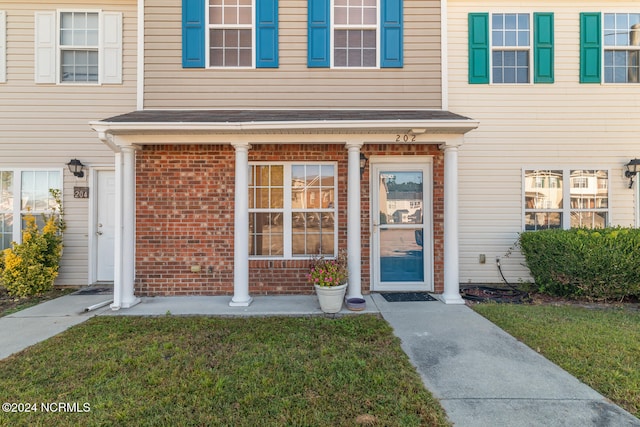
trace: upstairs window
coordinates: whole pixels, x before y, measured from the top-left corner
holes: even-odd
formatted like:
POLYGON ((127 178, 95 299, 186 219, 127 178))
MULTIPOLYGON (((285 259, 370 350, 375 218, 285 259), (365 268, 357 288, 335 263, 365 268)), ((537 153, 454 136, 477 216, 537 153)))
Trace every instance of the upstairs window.
POLYGON ((98 73, 99 65, 99 17, 98 13, 84 12, 60 12, 60 19, 60 78, 61 82, 85 82, 97 83, 99 79, 98 73))
POLYGON ((183 68, 278 68, 278 0, 182 0, 182 60, 183 68))
POLYGON ((333 32, 334 48, 334 67, 375 67, 377 63, 377 48, 378 14, 376 0, 334 0, 334 28, 333 32))
POLYGON ((308 67, 363 68, 401 68, 403 64, 403 0, 308 0, 308 67))
POLYGON ((90 84, 122 84, 122 14, 117 12, 79 11, 35 12, 35 83, 90 84))
POLYGON ((604 79, 605 83, 640 83, 639 69, 640 39, 640 13, 604 13, 604 20, 603 36, 604 42, 604 79))
POLYGON ((640 83, 640 13, 580 13, 580 83, 611 83, 615 84, 640 83))
POLYGON ((492 42, 492 83, 529 83, 531 42, 530 31, 530 15, 525 13, 519 14, 493 14, 491 34, 492 42))
POLYGON ((251 67, 253 63, 253 7, 252 0, 210 0, 209 5, 209 45, 210 67, 251 67))
POLYGON ((518 84, 539 83, 554 83, 554 15, 550 13, 470 13, 469 18, 469 84, 505 83, 518 84))

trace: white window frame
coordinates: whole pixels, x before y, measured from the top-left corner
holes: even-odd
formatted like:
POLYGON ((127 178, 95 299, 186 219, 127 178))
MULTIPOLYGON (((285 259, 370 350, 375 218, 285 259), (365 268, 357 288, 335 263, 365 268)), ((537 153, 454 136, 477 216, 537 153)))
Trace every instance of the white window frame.
POLYGON ((359 25, 347 24, 336 25, 335 20, 335 1, 331 0, 330 5, 330 20, 331 24, 330 33, 330 47, 331 51, 330 58, 330 67, 335 69, 346 70, 379 69, 381 61, 381 7, 381 0, 376 0, 376 25, 366 24, 359 25), (376 33, 376 66, 335 66, 335 30, 371 30, 373 29, 376 33))
MULTIPOLYGON (((6 168, 0 167, 0 171, 5 172, 11 172, 13 175, 13 207, 11 213, 13 216, 14 225, 12 230, 13 236, 12 240, 20 244, 22 240, 22 216, 27 213, 27 210, 22 209, 22 188, 23 184, 22 179, 22 174, 25 172, 58 172, 58 181, 57 188, 62 192, 63 178, 63 169, 59 168, 6 168)), ((28 212, 37 217, 41 214, 46 213, 51 213, 50 210, 36 210, 28 212)), ((8 211, 3 211, 2 213, 8 213, 8 211)))
POLYGON ((249 255, 249 260, 297 260, 312 259, 318 256, 317 254, 303 255, 293 255, 293 235, 292 212, 302 210, 292 208, 292 166, 304 165, 305 166, 334 166, 334 204, 333 208, 315 208, 301 209, 305 212, 316 212, 320 211, 334 213, 334 225, 333 229, 334 241, 334 246, 333 250, 334 254, 338 255, 338 201, 339 197, 338 178, 338 162, 291 161, 285 162, 255 161, 257 162, 249 162, 249 169, 253 166, 283 166, 283 181, 284 185, 283 192, 283 208, 260 209, 254 208, 249 208, 249 214, 257 212, 272 213, 278 211, 282 211, 283 235, 283 255, 279 256, 267 255, 249 255))
POLYGON ((34 79, 36 84, 52 84, 76 86, 84 86, 114 84, 122 84, 123 64, 123 14, 119 12, 105 12, 100 9, 60 9, 53 11, 35 11, 35 48, 35 74, 34 79), (98 76, 98 82, 61 82, 60 46, 60 15, 66 12, 76 12, 99 13, 98 76))
POLYGON ((256 17, 256 0, 251 0, 251 24, 210 24, 210 16, 211 0, 206 0, 205 27, 206 27, 205 44, 205 58, 206 68, 213 69, 252 69, 256 68, 256 44, 257 40, 256 17), (250 29, 251 31, 252 44, 251 49, 251 66, 211 66, 211 29, 250 29))
POLYGON ((499 11, 489 13, 489 40, 490 52, 489 59, 490 81, 491 84, 502 85, 532 85, 534 80, 533 69, 533 51, 534 29, 533 17, 534 13, 530 11, 522 11, 518 12, 508 11, 499 11), (529 19, 529 46, 500 46, 494 47, 493 42, 493 34, 494 30, 493 23, 493 19, 494 15, 510 15, 508 14, 521 15, 528 15, 529 19), (519 52, 524 51, 528 51, 528 82, 494 82, 493 61, 493 55, 495 51, 514 51, 519 52))
MULTIPOLYGON (((82 84, 86 85, 97 84, 100 82, 100 42, 99 42, 101 30, 100 25, 100 11, 80 10, 57 10, 57 50, 56 54, 57 72, 58 74, 57 79, 60 84, 82 84), (97 18, 97 44, 93 45, 86 44, 84 45, 67 45, 62 43, 62 16, 65 14, 70 14, 73 16, 76 14, 95 15, 97 18), (62 65, 62 60, 64 52, 95 52, 98 59, 96 80, 83 81, 63 80, 62 65)), ((73 26, 70 30, 76 30, 73 26)))
MULTIPOLYGON (((601 13, 602 43, 602 56, 601 61, 602 83, 605 84, 617 85, 638 84, 640 83, 640 65, 638 69, 638 82, 630 82, 628 81, 624 82, 606 81, 606 71, 605 60, 607 51, 613 51, 611 52, 622 51, 626 52, 631 51, 635 51, 637 55, 637 60, 640 64, 640 44, 636 46, 632 45, 607 45, 606 40, 605 27, 606 15, 614 15, 614 21, 615 19, 615 15, 619 15, 640 14, 640 11, 633 12, 625 11, 610 11, 601 13)), ((640 28, 637 33, 640 38, 640 28)))
MULTIPOLYGON (((560 229, 571 229, 571 213, 576 212, 601 212, 606 213, 606 222, 605 227, 609 226, 612 222, 611 217, 611 208, 610 203, 611 199, 611 195, 609 191, 609 182, 612 176, 611 171, 605 168, 591 167, 581 167, 528 167, 522 169, 522 198, 521 202, 522 210, 522 225, 521 227, 523 231, 537 231, 535 230, 526 230, 526 215, 533 212, 550 213, 561 213, 562 217, 560 229), (548 171, 562 171, 562 208, 555 209, 539 208, 527 208, 526 203, 526 172, 531 170, 548 171), (607 191, 607 208, 571 208, 571 190, 580 190, 584 187, 573 187, 571 173, 572 171, 588 170, 603 171, 607 173, 607 183, 606 188, 601 187, 597 181, 595 185, 597 191, 603 189, 607 191)), ((540 188, 535 186, 534 180, 532 188, 540 188)), ((558 188, 550 186, 549 188, 558 188)))

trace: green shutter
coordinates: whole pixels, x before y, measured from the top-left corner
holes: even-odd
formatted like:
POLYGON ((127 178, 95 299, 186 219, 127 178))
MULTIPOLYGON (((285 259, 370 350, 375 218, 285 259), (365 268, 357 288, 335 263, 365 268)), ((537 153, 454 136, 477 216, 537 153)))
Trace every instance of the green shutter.
POLYGON ((601 33, 601 13, 580 13, 580 83, 601 83, 602 40, 601 33))
POLYGON ((468 15, 469 25, 469 73, 468 80, 470 84, 488 84, 490 80, 489 75, 489 56, 490 52, 489 39, 489 13, 471 13, 468 15))
POLYGON ((534 83, 554 83, 554 17, 553 13, 534 13, 534 83))

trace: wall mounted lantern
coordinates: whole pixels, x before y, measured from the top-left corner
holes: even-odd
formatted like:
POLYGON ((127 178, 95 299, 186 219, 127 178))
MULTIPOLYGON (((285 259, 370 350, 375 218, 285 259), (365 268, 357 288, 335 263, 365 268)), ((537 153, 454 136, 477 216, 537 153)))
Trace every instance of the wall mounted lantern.
POLYGON ((626 166, 625 177, 629 179, 629 187, 627 188, 632 188, 634 182, 634 178, 639 171, 640 173, 640 159, 632 159, 624 166, 626 166))
POLYGON ((368 162, 368 158, 363 154, 365 153, 360 153, 360 172, 361 178, 362 180, 366 166, 368 162))
POLYGON ((80 178, 84 177, 84 173, 83 170, 84 166, 79 159, 72 159, 67 165, 69 169, 70 172, 75 176, 79 178, 80 178))

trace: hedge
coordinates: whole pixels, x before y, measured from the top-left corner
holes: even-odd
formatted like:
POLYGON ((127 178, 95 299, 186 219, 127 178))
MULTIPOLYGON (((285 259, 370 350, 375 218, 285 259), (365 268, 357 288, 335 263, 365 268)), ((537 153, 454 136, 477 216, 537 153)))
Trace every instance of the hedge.
POLYGON ((640 229, 615 227, 602 229, 573 229, 567 230, 553 229, 522 233, 519 238, 519 244, 527 265, 539 291, 550 295, 569 297, 584 297, 596 300, 621 300, 628 297, 640 297, 640 229))

